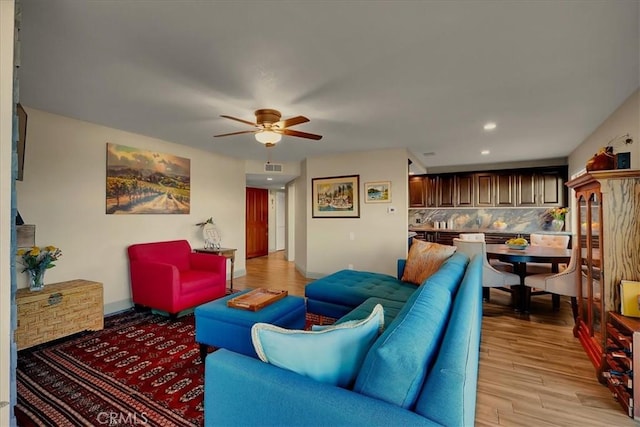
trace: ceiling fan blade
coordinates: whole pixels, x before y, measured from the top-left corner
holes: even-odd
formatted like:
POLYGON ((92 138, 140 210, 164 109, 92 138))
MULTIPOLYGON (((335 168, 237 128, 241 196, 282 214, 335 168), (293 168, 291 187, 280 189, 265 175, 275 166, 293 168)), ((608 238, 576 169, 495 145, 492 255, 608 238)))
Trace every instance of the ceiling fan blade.
POLYGON ((221 115, 221 117, 237 121, 242 123, 247 124, 251 126, 257 127, 257 124, 246 120, 241 119, 226 115, 221 115))
POLYGON ((309 122, 309 119, 303 116, 297 116, 291 118, 274 123, 274 127, 275 126, 282 128, 286 128, 300 124, 304 123, 309 122))
POLYGON ((214 137, 220 137, 236 135, 243 134, 252 133, 256 133, 256 131, 252 130, 248 130, 246 131, 241 131, 229 133, 224 134, 214 135, 214 137))
POLYGON ((322 139, 322 136, 320 135, 303 132, 298 131, 289 129, 281 129, 283 130, 278 130, 279 133, 283 133, 285 135, 293 136, 298 137, 316 140, 318 140, 322 139))

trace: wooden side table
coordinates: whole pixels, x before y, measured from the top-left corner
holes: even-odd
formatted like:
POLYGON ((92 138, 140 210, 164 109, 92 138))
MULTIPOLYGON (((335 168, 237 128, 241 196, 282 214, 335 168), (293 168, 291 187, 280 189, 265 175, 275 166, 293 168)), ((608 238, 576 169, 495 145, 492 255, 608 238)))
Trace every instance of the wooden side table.
POLYGON ((234 265, 235 261, 235 252, 238 250, 234 248, 198 248, 193 250, 198 253, 206 253, 224 256, 230 260, 231 271, 230 280, 230 290, 233 290, 234 265))

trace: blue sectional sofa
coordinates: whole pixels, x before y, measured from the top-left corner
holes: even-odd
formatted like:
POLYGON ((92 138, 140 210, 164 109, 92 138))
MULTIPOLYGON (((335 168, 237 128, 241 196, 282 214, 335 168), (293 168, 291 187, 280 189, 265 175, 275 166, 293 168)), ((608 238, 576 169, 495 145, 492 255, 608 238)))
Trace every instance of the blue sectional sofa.
MULTIPOLYGON (((332 386, 246 356, 222 349, 208 355, 205 364, 205 426, 259 425, 288 426, 330 426, 359 425, 363 426, 418 425, 470 426, 474 424, 482 308, 482 260, 477 257, 470 261, 464 254, 454 254, 420 287, 413 287, 405 301, 387 299, 364 281, 359 287, 351 283, 342 288, 336 283, 329 285, 334 291, 345 290, 351 309, 337 322, 366 317, 377 302, 390 307, 384 318, 390 321, 369 350, 352 389, 332 386), (372 290, 367 297, 367 287, 372 290)), ((341 305, 339 301, 330 301, 329 310, 341 305)), ((408 285, 397 281, 398 290, 408 285)), ((399 293, 385 291, 388 297, 399 293)))

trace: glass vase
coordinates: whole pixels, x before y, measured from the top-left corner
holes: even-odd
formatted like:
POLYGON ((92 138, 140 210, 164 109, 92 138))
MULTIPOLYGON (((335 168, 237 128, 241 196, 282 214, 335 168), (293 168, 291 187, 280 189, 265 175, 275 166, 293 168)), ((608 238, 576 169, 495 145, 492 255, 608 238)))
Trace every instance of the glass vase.
POLYGON ((553 219, 551 223, 551 229, 554 231, 562 231, 564 227, 564 220, 558 219, 553 219))
POLYGON ((44 279, 45 269, 36 269, 32 270, 28 270, 29 280, 29 287, 30 291, 39 291, 43 290, 44 286, 44 279))

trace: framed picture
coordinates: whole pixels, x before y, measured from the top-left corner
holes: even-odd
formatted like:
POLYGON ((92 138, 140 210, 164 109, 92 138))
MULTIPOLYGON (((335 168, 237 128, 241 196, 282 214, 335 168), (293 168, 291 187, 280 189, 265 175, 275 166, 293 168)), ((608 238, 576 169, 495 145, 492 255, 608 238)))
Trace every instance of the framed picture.
POLYGON ((369 182, 364 184, 365 203, 387 203, 391 202, 391 181, 379 181, 377 182, 369 182))
POLYGON ((106 214, 190 214, 190 159, 184 158, 169 154, 135 148, 111 143, 107 143, 106 192, 106 214))
POLYGON ((360 218, 359 199, 359 175, 352 175, 350 176, 342 176, 319 178, 312 178, 312 218, 360 218))
POLYGON ((19 103, 17 104, 18 126, 18 143, 17 147, 18 155, 18 161, 17 180, 21 181, 23 180, 24 160, 26 139, 27 119, 27 115, 22 105, 19 103))

